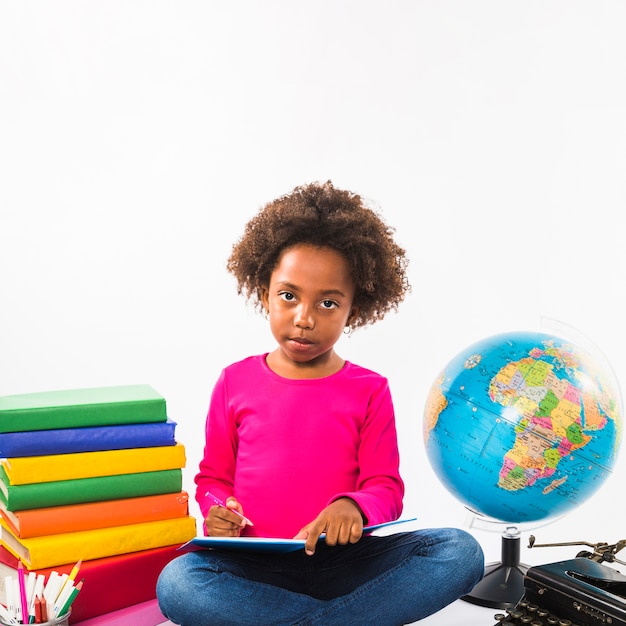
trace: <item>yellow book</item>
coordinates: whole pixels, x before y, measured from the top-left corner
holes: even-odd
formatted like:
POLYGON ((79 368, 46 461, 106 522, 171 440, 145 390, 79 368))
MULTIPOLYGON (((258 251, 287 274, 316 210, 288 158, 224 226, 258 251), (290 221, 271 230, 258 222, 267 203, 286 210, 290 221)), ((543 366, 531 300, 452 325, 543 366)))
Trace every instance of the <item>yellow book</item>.
POLYGON ((4 469, 10 485, 20 485, 105 476, 140 473, 184 468, 186 460, 184 444, 178 443, 172 446, 151 447, 39 456, 6 458, 0 459, 0 466, 4 469))
POLYGON ((4 521, 0 519, 0 543, 30 570, 47 568, 76 562, 80 560, 84 561, 177 544, 185 543, 196 535, 196 522, 192 516, 89 530, 23 539, 18 539, 13 535, 4 521))

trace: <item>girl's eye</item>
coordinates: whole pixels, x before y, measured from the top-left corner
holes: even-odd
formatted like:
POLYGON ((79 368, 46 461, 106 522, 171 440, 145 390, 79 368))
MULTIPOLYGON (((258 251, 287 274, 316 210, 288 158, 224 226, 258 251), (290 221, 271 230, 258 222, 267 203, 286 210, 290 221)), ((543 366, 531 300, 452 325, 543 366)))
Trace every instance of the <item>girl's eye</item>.
POLYGON ((295 298, 295 296, 290 292, 281 292, 279 295, 282 299, 289 302, 294 300, 295 298))
POLYGON ((331 309, 336 307, 337 303, 331 300, 325 300, 321 302, 323 309, 331 309))

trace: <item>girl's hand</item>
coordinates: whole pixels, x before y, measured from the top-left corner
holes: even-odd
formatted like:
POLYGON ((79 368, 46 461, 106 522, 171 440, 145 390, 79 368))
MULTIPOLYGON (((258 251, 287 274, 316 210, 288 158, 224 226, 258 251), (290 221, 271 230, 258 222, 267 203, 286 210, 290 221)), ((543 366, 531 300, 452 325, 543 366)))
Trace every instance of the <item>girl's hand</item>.
POLYGON ((218 536, 235 537, 239 536, 242 530, 247 524, 246 519, 233 512, 234 509, 243 515, 243 510, 241 505, 234 497, 230 496, 225 502, 226 506, 214 505, 210 508, 204 523, 208 536, 218 536))
POLYGON ((305 539, 305 553, 313 556, 319 536, 325 533, 326 544, 333 546, 340 544, 355 543, 360 540, 363 530, 363 515, 354 501, 348 498, 340 498, 332 503, 323 510, 316 519, 301 529, 294 539, 305 539))

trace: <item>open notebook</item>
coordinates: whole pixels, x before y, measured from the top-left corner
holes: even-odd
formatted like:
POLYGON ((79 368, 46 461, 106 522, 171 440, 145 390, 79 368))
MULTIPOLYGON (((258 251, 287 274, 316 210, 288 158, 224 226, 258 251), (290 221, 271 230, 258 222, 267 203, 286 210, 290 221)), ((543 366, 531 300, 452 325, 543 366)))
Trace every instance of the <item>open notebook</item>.
MULTIPOLYGON (((252 552, 285 553, 304 549, 305 540, 257 537, 215 537, 197 536, 181 546, 179 550, 187 551, 205 549, 217 549, 241 550, 252 552)), ((402 519, 375 525, 364 527, 363 532, 370 533, 378 529, 409 522, 415 521, 416 517, 409 519, 402 519)), ((323 534, 320 539, 324 538, 323 534)))

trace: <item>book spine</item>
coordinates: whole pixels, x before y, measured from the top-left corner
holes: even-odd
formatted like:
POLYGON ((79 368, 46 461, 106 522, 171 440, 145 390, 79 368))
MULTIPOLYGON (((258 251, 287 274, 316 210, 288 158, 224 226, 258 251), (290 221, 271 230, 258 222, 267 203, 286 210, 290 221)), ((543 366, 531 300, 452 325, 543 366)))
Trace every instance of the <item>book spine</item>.
MULTIPOLYGON (((75 623, 156 598, 156 582, 163 567, 178 555, 179 543, 167 546, 83 561, 80 570, 80 578, 86 582, 73 604, 70 623, 75 623)), ((14 577, 17 575, 17 558, 0 545, 0 564, 4 564, 6 568, 4 572, 14 577)), ((48 578, 53 570, 62 575, 70 573, 75 564, 70 563, 53 567, 29 570, 48 578)), ((0 579, 0 602, 6 605, 6 599, 0 579)))
POLYGON ((161 571, 177 554, 177 545, 106 558, 91 562, 99 564, 91 569, 82 568, 85 584, 83 589, 72 606, 71 624, 154 599, 156 595, 156 586, 158 577, 161 571))
POLYGON ((182 491, 182 470, 178 469, 110 476, 106 476, 34 484, 10 486, 0 467, 0 499, 8 511, 15 511, 81 503, 177 492, 182 491))
POLYGON ((16 512, 1 512, 12 532, 18 538, 26 538, 52 534, 58 534, 106 527, 182 517, 188 514, 188 494, 184 491, 177 493, 172 493, 138 497, 45 508, 25 510, 16 512))
POLYGON ((185 466, 185 450, 182 444, 171 446, 127 449, 30 457, 4 458, 0 462, 11 485, 25 485, 35 483, 45 483, 102 476, 175 469, 179 469, 185 466))
MULTIPOLYGON (((190 516, 186 517, 113 527, 25 539, 20 542, 25 550, 21 557, 28 569, 38 569, 60 565, 81 560, 89 560, 186 542, 195 535, 195 519, 190 516)), ((15 554, 16 550, 4 540, 4 530, 2 542, 8 550, 15 554)))
POLYGON ((73 390, 0 397, 0 432, 14 432, 90 426, 102 426, 127 423, 161 422, 167 420, 165 399, 147 385, 73 390))
POLYGON ((98 451, 175 445, 175 432, 176 422, 168 418, 166 422, 158 422, 138 424, 124 424, 109 426, 70 428, 0 433, 0 457, 25 457, 98 451))

